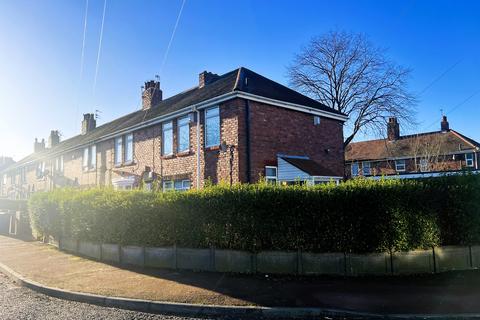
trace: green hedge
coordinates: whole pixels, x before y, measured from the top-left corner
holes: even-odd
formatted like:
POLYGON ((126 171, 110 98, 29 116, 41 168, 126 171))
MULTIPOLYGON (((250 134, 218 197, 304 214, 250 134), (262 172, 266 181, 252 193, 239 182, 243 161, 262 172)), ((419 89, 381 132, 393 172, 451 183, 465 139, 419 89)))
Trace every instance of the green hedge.
POLYGON ((439 245, 462 244, 480 244, 480 177, 469 175, 418 181, 393 180, 373 181, 360 179, 337 185, 276 187, 263 184, 210 187, 204 190, 179 193, 154 193, 139 191, 114 191, 110 189, 77 190, 71 189, 62 189, 47 193, 36 193, 29 202, 32 227, 41 233, 98 242, 148 246, 167 246, 175 244, 186 247, 201 248, 212 246, 219 248, 255 251, 264 250, 294 250, 298 248, 314 252, 364 252, 409 250, 439 245))

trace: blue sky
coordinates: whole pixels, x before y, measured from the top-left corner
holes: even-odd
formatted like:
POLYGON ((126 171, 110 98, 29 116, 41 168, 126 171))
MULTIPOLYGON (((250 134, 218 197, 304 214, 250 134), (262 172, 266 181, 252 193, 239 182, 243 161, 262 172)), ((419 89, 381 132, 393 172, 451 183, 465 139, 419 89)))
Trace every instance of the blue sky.
POLYGON ((51 129, 59 129, 65 139, 79 133, 82 113, 101 110, 100 124, 138 109, 140 105, 140 86, 161 72, 161 87, 167 97, 196 85, 199 71, 207 70, 221 74, 239 66, 244 66, 286 85, 286 68, 296 52, 314 36, 333 29, 342 29, 366 34, 377 45, 388 49, 389 58, 413 70, 410 86, 412 91, 420 93, 418 111, 419 131, 435 130, 439 127, 440 109, 447 111, 451 127, 480 141, 478 126, 480 115, 480 1, 313 1, 211 1, 187 0, 165 65, 161 71, 163 58, 183 0, 108 0, 97 82, 95 93, 93 86, 104 0, 89 0, 83 79, 79 79, 85 5, 85 0, 0 0, 0 155, 12 156, 17 160, 32 152, 34 137, 47 138, 51 129))

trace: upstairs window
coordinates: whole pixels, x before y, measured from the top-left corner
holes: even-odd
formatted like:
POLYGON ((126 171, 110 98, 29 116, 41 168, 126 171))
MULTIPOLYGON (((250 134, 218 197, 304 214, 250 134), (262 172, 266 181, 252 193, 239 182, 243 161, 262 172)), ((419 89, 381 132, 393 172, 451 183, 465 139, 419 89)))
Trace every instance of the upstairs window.
MULTIPOLYGON (((84 148, 83 162, 83 167, 84 171, 86 171, 97 168, 96 167, 96 156, 97 158, 96 149, 96 145, 93 145, 88 147, 84 148)), ((62 166, 63 168, 63 163, 62 166)))
POLYGON ((123 136, 115 137, 115 147, 114 151, 115 155, 114 159, 115 161, 115 166, 128 165, 133 163, 134 159, 133 133, 130 133, 123 136))
POLYGON ((116 138, 115 139, 115 151, 114 149, 115 157, 115 165, 121 165, 123 162, 123 137, 121 136, 116 138))
POLYGON ((133 162, 133 133, 132 133, 125 135, 125 157, 124 162, 128 164, 133 162))
POLYGON ((205 146, 207 147, 220 146, 220 120, 219 107, 216 107, 205 110, 205 146))
POLYGON ((178 119, 177 124, 177 130, 178 152, 184 152, 189 150, 190 144, 190 128, 189 124, 190 122, 190 118, 191 117, 188 116, 178 119))
POLYGON ((44 177, 45 175, 45 162, 39 162, 37 166, 36 173, 37 178, 40 179, 44 177))
POLYGON ((266 166, 265 169, 265 179, 267 183, 272 184, 276 184, 278 179, 277 172, 277 167, 273 166, 266 166))
POLYGON ((314 116, 314 125, 318 126, 319 125, 320 125, 321 120, 320 116, 314 116))
POLYGON ((55 161, 55 172, 59 173, 63 173, 64 171, 64 159, 63 155, 61 156, 56 158, 55 161))
POLYGON ((466 165, 468 167, 474 167, 474 155, 473 153, 469 153, 465 155, 466 165))
POLYGON ((172 122, 167 122, 162 125, 162 155, 169 155, 173 154, 173 126, 172 122))
POLYGON ((395 163, 395 168, 397 172, 405 172, 406 170, 406 165, 405 160, 396 160, 395 163))
POLYGON ((362 165, 362 170, 363 176, 370 176, 371 174, 371 163, 369 162, 363 162, 362 165))
POLYGON ((355 162, 351 164, 351 173, 352 177, 355 177, 359 175, 359 164, 355 162))

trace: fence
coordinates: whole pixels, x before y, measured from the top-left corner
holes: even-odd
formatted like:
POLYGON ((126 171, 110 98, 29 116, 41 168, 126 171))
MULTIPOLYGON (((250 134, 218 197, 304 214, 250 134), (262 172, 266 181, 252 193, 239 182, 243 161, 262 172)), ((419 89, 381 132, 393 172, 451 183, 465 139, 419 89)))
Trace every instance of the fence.
POLYGON ((480 267, 480 246, 465 247, 455 246, 437 247, 430 250, 418 250, 406 252, 362 254, 328 253, 307 253, 299 250, 295 252, 267 251, 256 253, 229 250, 180 248, 175 246, 171 247, 156 247, 122 246, 115 244, 101 244, 62 238, 59 242, 50 237, 49 243, 65 251, 108 263, 130 266, 220 272, 276 274, 316 275, 340 275, 344 276, 435 273, 456 270, 463 270, 476 269, 480 267))

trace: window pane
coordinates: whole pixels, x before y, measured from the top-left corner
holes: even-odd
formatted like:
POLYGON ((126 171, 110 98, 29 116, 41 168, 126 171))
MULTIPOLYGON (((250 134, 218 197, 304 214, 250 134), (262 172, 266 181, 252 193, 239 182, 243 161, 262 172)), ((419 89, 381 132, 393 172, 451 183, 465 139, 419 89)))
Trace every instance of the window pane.
POLYGON ((96 159, 97 155, 96 150, 96 145, 92 145, 94 146, 91 146, 90 155, 91 159, 90 160, 90 167, 95 168, 96 166, 96 159))
POLYGON ((181 117, 178 121, 177 135, 178 143, 178 151, 180 152, 187 151, 189 148, 190 143, 189 130, 189 116, 182 118, 181 117))
POLYGON ((364 162, 363 165, 363 175, 366 176, 370 175, 371 173, 371 171, 370 162, 364 162))
POLYGON ((276 168, 268 167, 264 170, 266 171, 265 176, 268 177, 275 177, 277 176, 277 172, 276 168))
POLYGON ((128 134, 127 136, 126 134, 125 152, 125 162, 128 163, 133 161, 133 134, 128 134))
POLYGON ((174 183, 174 187, 176 190, 180 190, 184 188, 183 187, 182 180, 176 180, 174 183))
POLYGON ((352 175, 353 176, 357 176, 358 174, 358 163, 352 163, 351 167, 352 175))
POLYGON ((163 183, 163 187, 164 191, 168 191, 173 189, 173 182, 171 181, 164 181, 163 183))
POLYGON ((119 137, 115 139, 115 164, 121 164, 123 159, 122 151, 123 153, 123 145, 122 137, 119 137))
POLYGON ((190 189, 190 184, 191 184, 190 180, 183 180, 183 189, 187 190, 190 189))
POLYGON ((83 167, 86 168, 88 167, 89 159, 89 149, 87 148, 84 149, 83 162, 83 167))
POLYGON ((173 153, 173 133, 172 122, 168 122, 168 123, 163 124, 162 145, 163 155, 168 155, 173 153))
POLYGON ((219 107, 206 110, 205 130, 206 134, 206 147, 215 146, 220 145, 220 126, 219 107))

